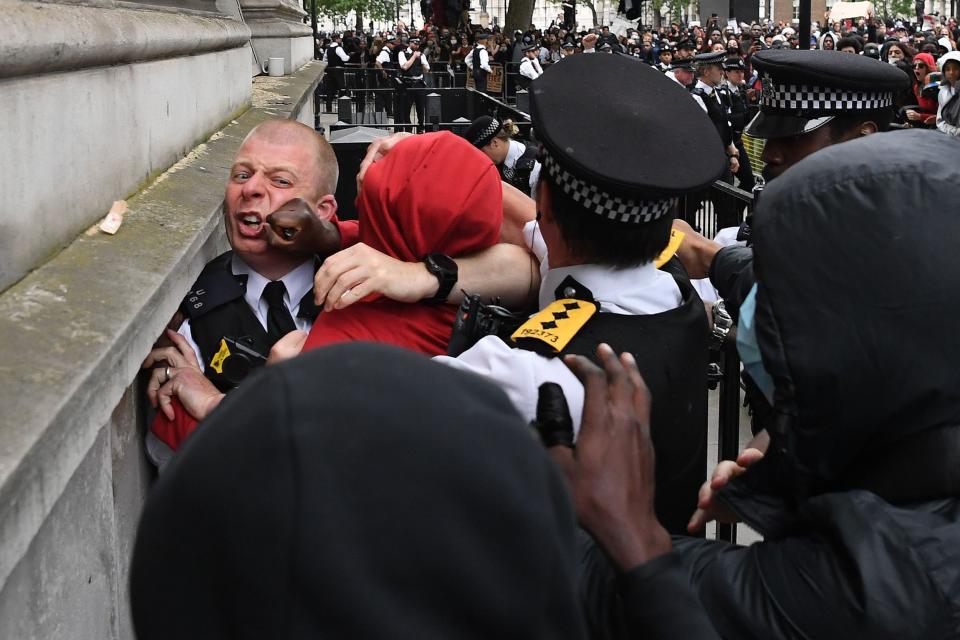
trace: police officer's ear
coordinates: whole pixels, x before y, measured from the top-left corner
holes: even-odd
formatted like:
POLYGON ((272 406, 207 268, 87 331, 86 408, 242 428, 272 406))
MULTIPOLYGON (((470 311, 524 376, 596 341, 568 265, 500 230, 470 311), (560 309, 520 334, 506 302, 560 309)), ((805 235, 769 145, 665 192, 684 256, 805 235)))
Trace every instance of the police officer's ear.
POLYGON ((338 205, 333 194, 328 194, 319 198, 316 202, 315 210, 317 217, 321 220, 329 220, 336 214, 338 205))

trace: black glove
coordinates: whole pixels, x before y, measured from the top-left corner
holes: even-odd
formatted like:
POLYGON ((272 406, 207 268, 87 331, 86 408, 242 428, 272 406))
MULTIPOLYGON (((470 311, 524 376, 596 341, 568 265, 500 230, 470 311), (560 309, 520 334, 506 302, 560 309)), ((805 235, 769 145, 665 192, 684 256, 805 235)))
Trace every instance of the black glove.
POLYGON ((559 384, 547 382, 539 386, 539 391, 536 415, 532 425, 538 433, 545 447, 549 448, 556 445, 561 445, 572 449, 574 436, 572 420, 566 399, 562 389, 559 384))

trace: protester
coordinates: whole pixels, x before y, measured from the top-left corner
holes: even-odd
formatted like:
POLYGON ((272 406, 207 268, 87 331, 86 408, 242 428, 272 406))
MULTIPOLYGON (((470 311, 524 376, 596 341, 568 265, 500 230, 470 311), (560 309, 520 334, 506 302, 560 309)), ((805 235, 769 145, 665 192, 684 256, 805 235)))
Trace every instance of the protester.
POLYGON ((908 109, 905 113, 908 120, 913 124, 932 127, 936 126, 936 117, 938 109, 937 100, 924 90, 928 83, 928 76, 938 69, 932 55, 925 53, 920 53, 913 57, 913 70, 916 80, 913 84, 913 91, 917 106, 917 109, 908 109))
POLYGON ((960 91, 958 87, 960 83, 960 52, 951 52, 940 58, 939 63, 943 76, 938 95, 938 108, 936 120, 936 126, 938 130, 952 137, 960 137, 960 91))
MULTIPOLYGON (((758 205, 753 249, 717 246, 693 234, 681 256, 693 276, 706 271, 726 300, 738 306, 737 346, 743 361, 775 408, 774 428, 736 461, 723 462, 703 489, 691 530, 716 517, 743 519, 765 539, 749 547, 692 539, 675 539, 672 554, 683 563, 712 623, 723 637, 791 637, 954 638, 960 613, 960 417, 959 344, 948 321, 960 314, 960 264, 953 258, 952 241, 960 231, 960 219, 950 207, 960 175, 960 146, 935 132, 906 131, 870 136, 828 147, 802 160, 767 188, 758 205), (904 222, 903 202, 910 202, 913 219, 904 222), (890 148, 911 150, 908 164, 890 148), (756 270, 743 268, 753 259, 756 270)), ((588 618, 612 628, 621 605, 603 589, 614 577, 601 553, 594 554, 583 578, 588 594, 588 618)))

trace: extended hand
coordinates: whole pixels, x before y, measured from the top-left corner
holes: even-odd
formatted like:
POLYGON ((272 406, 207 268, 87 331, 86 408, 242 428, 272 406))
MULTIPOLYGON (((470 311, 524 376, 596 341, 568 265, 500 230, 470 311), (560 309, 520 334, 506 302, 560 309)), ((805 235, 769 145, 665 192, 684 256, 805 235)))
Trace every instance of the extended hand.
POLYGON ((308 336, 307 332, 299 330, 295 330, 286 334, 275 343, 271 349, 267 360, 267 364, 273 364, 293 358, 299 355, 308 336))
POLYGON ((735 514, 721 502, 716 499, 716 493, 733 478, 745 472, 747 468, 762 458, 765 454, 757 448, 746 448, 739 455, 736 461, 725 460, 718 463, 710 479, 703 484, 700 490, 698 498, 698 507, 687 526, 688 532, 694 533, 700 530, 709 522, 715 520, 724 523, 732 523, 737 521, 735 514))
POLYGON ((603 365, 602 370, 582 356, 567 356, 565 363, 584 385, 585 397, 581 427, 575 452, 563 446, 550 447, 549 453, 562 469, 570 485, 579 520, 592 534, 622 570, 628 570, 670 550, 671 539, 654 514, 654 452, 650 434, 650 395, 631 355, 625 352, 619 359, 608 345, 601 343, 596 352, 603 365))
POLYGON ((323 305, 325 311, 342 309, 371 295, 378 294, 398 302, 417 302, 435 294, 439 286, 437 278, 429 273, 423 263, 407 263, 388 256, 362 243, 358 243, 327 258, 316 274, 314 283, 315 301, 318 306, 323 305))

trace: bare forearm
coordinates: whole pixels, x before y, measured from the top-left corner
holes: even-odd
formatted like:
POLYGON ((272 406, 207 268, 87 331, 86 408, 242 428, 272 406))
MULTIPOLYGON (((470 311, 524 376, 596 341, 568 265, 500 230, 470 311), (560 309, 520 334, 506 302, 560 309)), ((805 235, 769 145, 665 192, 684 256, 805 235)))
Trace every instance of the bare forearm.
POLYGON ((471 256, 456 259, 459 279, 447 300, 448 303, 459 304, 462 300, 464 291, 471 294, 478 294, 484 299, 499 297, 502 305, 513 308, 522 308, 535 302, 539 291, 540 279, 539 265, 526 249, 512 244, 501 243, 471 256))

